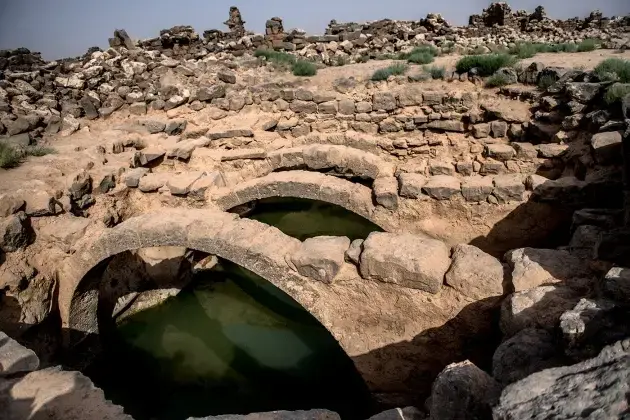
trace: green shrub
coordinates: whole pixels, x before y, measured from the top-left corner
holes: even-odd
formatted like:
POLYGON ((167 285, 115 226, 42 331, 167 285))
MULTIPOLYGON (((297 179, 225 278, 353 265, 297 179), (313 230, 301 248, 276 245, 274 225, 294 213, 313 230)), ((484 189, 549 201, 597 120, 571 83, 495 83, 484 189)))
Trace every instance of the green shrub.
POLYGON ((616 83, 610 86, 609 86, 605 93, 604 98, 605 102, 610 105, 614 104, 621 101, 626 95, 630 94, 630 83, 616 83))
POLYGON ((598 48, 599 40, 595 39, 584 39, 577 47, 577 51, 580 52, 594 51, 598 48))
POLYGON ((410 56, 407 60, 409 63, 420 64, 428 64, 433 62, 434 60, 434 56, 429 53, 425 52, 421 53, 417 53, 410 56))
POLYGON ((594 72, 601 80, 611 80, 618 81, 622 83, 630 83, 630 60, 625 60, 617 58, 610 58, 603 61, 595 67, 594 72))
POLYGON ((467 55, 482 55, 487 54, 487 50, 482 46, 478 46, 471 50, 470 50, 465 54, 467 55))
POLYGON ((516 56, 521 59, 525 59, 530 58, 537 54, 542 49, 541 44, 527 43, 517 43, 514 47, 510 48, 509 53, 516 56))
POLYGON ((516 63, 516 59, 510 55, 504 54, 490 54, 486 55, 476 55, 466 56, 460 59, 456 64, 456 69, 458 73, 464 73, 469 71, 474 68, 477 68, 480 76, 489 76, 495 73, 499 68, 512 66, 516 63))
POLYGON ((384 60, 397 59, 400 55, 400 54, 397 56, 393 54, 380 54, 375 57, 376 60, 384 60))
POLYGON ((546 90, 551 86, 556 83, 556 79, 554 76, 550 75, 544 75, 542 76, 541 76, 538 82, 538 87, 544 90, 546 90))
POLYGON ((5 143, 0 142, 0 168, 12 168, 18 166, 21 162, 23 158, 23 153, 22 153, 13 147, 5 143))
POLYGON ((439 55, 439 51, 433 46, 427 45, 426 45, 416 47, 409 52, 403 53, 399 53, 396 58, 399 60, 405 60, 411 63, 418 64, 428 64, 434 61, 435 56, 439 55))
POLYGON ((282 52, 272 50, 268 49, 259 49, 254 52, 254 57, 264 57, 268 61, 276 64, 285 65, 294 65, 297 61, 296 57, 290 54, 282 52))
POLYGON ((545 52, 558 53, 573 53, 578 51, 578 45, 576 44, 565 43, 561 43, 559 44, 548 44, 545 52))
POLYGON ((26 154, 30 156, 43 156, 51 154, 56 154, 56 150, 54 148, 43 146, 28 146, 25 151, 26 154))
POLYGON ((510 83, 509 82, 508 78, 505 74, 499 73, 498 73, 491 76, 487 79, 485 83, 486 87, 501 87, 506 85, 510 83))
POLYGON ((375 71, 370 80, 377 81, 387 80, 389 76, 396 75, 401 75, 405 74, 408 68, 406 64, 402 63, 396 63, 388 67, 375 71))
POLYGON ((369 61, 370 57, 367 55, 360 55, 356 60, 357 63, 365 63, 369 61))
POLYGON ((432 66, 430 67, 425 67, 424 70, 428 73, 430 74, 432 79, 444 79, 445 77, 446 71, 445 67, 441 66, 432 66))
POLYGON ((293 75, 298 76, 313 76, 317 74, 317 68, 314 63, 302 60, 298 60, 292 67, 292 71, 293 75))
POLYGON ((348 64, 349 62, 349 58, 346 56, 336 56, 333 62, 333 65, 336 66, 344 66, 348 64))

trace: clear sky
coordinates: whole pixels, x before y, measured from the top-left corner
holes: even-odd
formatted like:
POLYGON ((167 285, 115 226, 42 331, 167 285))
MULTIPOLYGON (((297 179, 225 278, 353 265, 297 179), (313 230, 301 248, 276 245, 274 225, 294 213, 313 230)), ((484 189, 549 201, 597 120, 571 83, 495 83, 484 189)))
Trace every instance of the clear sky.
MULTIPOLYGON (((228 30, 222 23, 228 18, 229 6, 238 6, 248 29, 262 34, 266 19, 275 16, 283 17, 285 29, 300 28, 312 34, 321 34, 331 19, 339 21, 361 21, 385 18, 414 20, 425 17, 428 12, 441 13, 451 23, 460 25, 466 24, 469 15, 481 12, 491 1, 485 0, 451 0, 431 1, 409 0, 157 0, 0 0, 0 49, 23 47, 42 52, 43 59, 52 59, 81 55, 91 46, 107 47, 107 40, 116 28, 125 28, 133 39, 151 38, 159 35, 159 30, 177 25, 192 25, 200 34, 207 29, 228 30)), ((630 14, 630 0, 511 0, 510 4, 513 10, 524 9, 531 11, 540 3, 546 8, 548 15, 555 18, 582 17, 598 7, 606 16, 630 14)))

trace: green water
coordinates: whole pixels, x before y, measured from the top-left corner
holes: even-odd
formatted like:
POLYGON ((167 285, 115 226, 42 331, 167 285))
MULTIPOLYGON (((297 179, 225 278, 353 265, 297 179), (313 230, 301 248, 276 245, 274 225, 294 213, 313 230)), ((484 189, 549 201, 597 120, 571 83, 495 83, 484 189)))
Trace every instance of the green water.
MULTIPOLYGON (((106 397, 121 405, 136 419, 185 419, 189 417, 225 414, 240 414, 263 411, 326 408, 336 411, 344 418, 367 418, 373 408, 368 390, 350 359, 326 329, 294 300, 264 279, 232 263, 222 261, 214 270, 197 273, 188 287, 162 304, 129 317, 108 333, 101 332, 104 352, 86 372, 105 392, 106 397)), ((345 235, 353 239, 363 238, 378 227, 342 209, 316 202, 269 200, 258 205, 250 217, 276 226, 287 234, 300 238, 321 235, 345 235)))

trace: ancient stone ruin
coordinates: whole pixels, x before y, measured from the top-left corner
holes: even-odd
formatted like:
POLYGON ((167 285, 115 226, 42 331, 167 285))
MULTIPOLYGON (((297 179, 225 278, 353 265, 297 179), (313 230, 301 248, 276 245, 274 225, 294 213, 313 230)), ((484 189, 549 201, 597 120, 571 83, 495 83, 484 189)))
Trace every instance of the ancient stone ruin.
MULTIPOLYGON (((268 19, 265 34, 250 34, 237 7, 230 8, 227 32, 212 29, 201 36, 190 25, 164 29, 157 38, 136 41, 124 30, 115 30, 107 50, 90 49, 84 56, 48 62, 25 48, 0 53, 0 192, 0 419, 47 418, 82 419, 131 419, 133 407, 123 402, 91 368, 108 350, 110 333, 151 308, 163 308, 191 287, 195 275, 234 265, 256 276, 264 285, 291 303, 290 321, 301 308, 334 341, 374 403, 342 412, 327 406, 272 407, 253 416, 264 419, 442 419, 624 418, 630 381, 630 95, 627 81, 593 70, 604 59, 628 60, 629 17, 607 19, 596 11, 584 19, 554 20, 540 7, 531 12, 513 10, 505 3, 493 3, 465 27, 452 26, 438 13, 416 21, 330 22, 322 36, 285 29, 281 17, 268 19), (457 73, 458 53, 524 41, 573 43, 596 37, 601 41, 597 51, 539 55, 498 71, 508 81, 505 86, 490 88, 477 70, 457 73), (428 45, 442 52, 433 65, 444 66, 442 79, 422 77, 423 65, 411 66, 408 74, 372 81, 373 63, 364 60, 428 45), (320 230, 309 231, 306 223, 289 226, 255 216, 258 208, 282 210, 286 199, 317 204, 356 216, 367 230, 361 235, 344 230, 358 222, 326 213, 320 230), (253 53, 260 48, 283 51, 318 64, 321 73, 309 78, 294 76, 253 53)), ((267 310, 256 322, 277 328, 267 310)), ((202 310, 224 310, 219 299, 202 310)), ((185 418, 218 418, 202 412, 185 418)), ((288 209, 285 220, 300 212, 288 209)))

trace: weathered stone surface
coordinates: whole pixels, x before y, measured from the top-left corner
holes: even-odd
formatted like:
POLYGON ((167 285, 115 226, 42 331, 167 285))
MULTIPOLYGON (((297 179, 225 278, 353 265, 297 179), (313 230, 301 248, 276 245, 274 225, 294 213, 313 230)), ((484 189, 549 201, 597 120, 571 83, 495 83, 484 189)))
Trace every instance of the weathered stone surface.
POLYGON ((492 121, 490 124, 490 132, 493 138, 501 138, 506 137, 508 129, 508 125, 507 122, 503 121, 492 121))
POLYGON ((25 418, 24 404, 19 401, 30 401, 32 405, 28 408, 29 416, 34 419, 55 419, 78 420, 96 419, 109 420, 132 420, 131 416, 125 415, 122 407, 114 405, 105 399, 103 391, 95 387, 89 378, 78 372, 61 370, 57 366, 29 373, 24 376, 19 376, 0 382, 0 404, 3 408, 3 420, 20 420, 25 418))
POLYGON ((30 243, 30 224, 25 212, 20 212, 4 219, 0 219, 0 248, 5 252, 13 252, 25 247, 30 243))
POLYGON ((431 197, 438 200, 447 200, 461 191, 461 184, 459 180, 453 176, 443 175, 437 175, 429 178, 425 185, 422 187, 422 191, 431 197))
POLYGON ((311 101, 304 101, 296 100, 291 103, 290 108, 293 112, 298 113, 317 113, 318 109, 317 104, 311 101))
POLYGON ((493 178, 494 188, 492 194, 496 197, 499 203, 506 203, 512 201, 522 201, 525 190, 525 185, 524 185, 520 174, 516 174, 512 175, 499 175, 493 178))
POLYGON ((512 143, 513 147, 516 152, 516 158, 521 160, 530 161, 537 158, 538 154, 538 151, 534 145, 530 143, 512 143))
POLYGON ((504 272, 502 264, 497 259, 474 246, 463 244, 458 244, 453 249, 451 266, 445 276, 445 282, 463 294, 475 300, 481 300, 490 297, 503 295, 503 284, 504 272))
POLYGON ((306 239, 302 244, 299 250, 289 256, 291 262, 300 274, 306 277, 329 284, 333 282, 344 262, 344 256, 346 251, 350 246, 350 239, 345 237, 320 236, 306 239))
POLYGON ((21 372, 30 372, 39 368, 39 360, 35 352, 21 345, 16 341, 11 338, 4 333, 0 331, 0 377, 21 372))
POLYGON ((25 212, 27 216, 38 217, 51 215, 56 213, 55 208, 55 199, 48 191, 39 190, 37 191, 30 192, 26 195, 21 196, 26 202, 25 212))
POLYGON ((437 293, 442 285, 444 276, 450 265, 449 250, 443 242, 426 237, 412 234, 400 234, 373 232, 368 237, 363 244, 363 249, 360 262, 360 271, 363 278, 378 281, 397 284, 402 286, 424 290, 431 293, 437 293))
POLYGON ((617 267, 613 267, 606 274, 602 287, 604 293, 610 298, 624 302, 630 301, 630 268, 617 267))
POLYGON ((542 286, 514 293, 503 302, 501 310, 500 326, 504 334, 511 336, 524 329, 531 328, 553 329, 557 326, 560 317, 564 312, 573 308, 580 298, 580 293, 566 287, 546 286, 542 286))
POLYGON ((0 197, 0 217, 7 217, 16 213, 24 208, 26 203, 23 198, 10 194, 6 194, 0 197))
POLYGON ((607 165, 621 162, 622 140, 622 133, 617 131, 611 132, 595 133, 591 139, 591 145, 595 159, 599 163, 603 165, 607 165))
POLYGON ((201 171, 195 171, 193 172, 186 172, 169 177, 168 181, 166 184, 170 191, 174 195, 187 195, 189 192, 192 185, 200 178, 206 174, 201 171))
POLYGON ((476 202, 484 202, 492 192, 494 188, 493 180, 492 177, 483 177, 475 176, 473 177, 466 177, 461 184, 461 189, 462 195, 467 201, 476 202))
POLYGON ((565 89, 567 94, 574 100, 583 103, 587 103, 594 99, 597 96, 601 89, 602 85, 598 83, 575 82, 571 83, 567 83, 565 89))
POLYGON ((480 123, 472 126, 472 133, 475 138, 486 138, 489 136, 490 132, 490 124, 488 123, 480 123))
POLYGON ((368 420, 426 420, 426 415, 422 411, 415 407, 405 407, 403 408, 396 408, 384 411, 369 418, 368 420))
POLYGON ((154 134, 159 133, 164 131, 166 127, 166 123, 162 121, 156 120, 146 120, 141 122, 141 123, 147 130, 150 134, 154 134))
POLYGON ((350 247, 346 250, 345 255, 345 259, 347 262, 351 262, 356 265, 358 265, 360 260, 360 255, 362 251, 362 247, 364 240, 362 239, 356 239, 351 242, 350 247))
POLYGON ((133 188, 137 188, 139 184, 140 179, 145 175, 151 171, 147 168, 138 167, 140 168, 135 168, 125 173, 124 180, 126 186, 133 188))
POLYGON ((510 160, 514 157, 516 153, 514 149, 510 145, 497 143, 498 144, 490 144, 486 146, 487 151, 487 155, 492 158, 501 161, 506 161, 510 160))
POLYGON ((235 84, 236 82, 236 75, 235 73, 230 71, 224 70, 225 71, 220 71, 217 73, 217 77, 222 81, 229 84, 235 84))
POLYGON ((255 413, 244 415, 228 415, 212 416, 200 418, 192 418, 189 420, 340 420, 340 416, 334 412, 322 409, 315 409, 313 410, 303 411, 299 410, 295 411, 276 411, 259 413, 255 413))
POLYGON ((490 418, 492 407, 498 400, 500 393, 500 386, 493 378, 469 361, 448 365, 438 376, 433 384, 429 408, 431 420, 481 419, 490 418))
POLYGON ((562 250, 548 249, 520 248, 508 252, 505 256, 505 260, 509 265, 512 270, 512 284, 516 292, 521 291, 542 285, 563 282, 571 285, 577 279, 590 279, 593 275, 587 261, 562 250))
POLYGON ((545 369, 562 365, 564 360, 561 349, 551 332, 543 329, 526 328, 502 343, 496 350, 492 359, 492 373, 494 378, 504 385, 520 380, 533 373, 545 369))
POLYGON ((398 207, 398 180, 394 177, 382 177, 375 179, 373 186, 374 196, 377 203, 382 206, 390 210, 396 210, 398 207))
POLYGON ((428 178, 423 175, 414 173, 409 173, 403 172, 398 176, 400 188, 399 191, 400 196, 408 198, 418 198, 422 196, 422 189, 426 183, 428 178))
POLYGON ((372 104, 373 110, 378 111, 392 111, 397 108, 396 98, 394 94, 390 92, 375 92, 372 97, 372 104))
POLYGON ((155 147, 150 147, 140 151, 136 151, 133 158, 134 166, 139 167, 148 165, 155 162, 160 159, 165 155, 165 150, 155 147))
POLYGON ((92 189, 92 179, 90 175, 85 171, 80 171, 68 177, 68 191, 72 199, 77 200, 87 194, 91 193, 92 189))
POLYGON ((204 102, 208 102, 214 100, 212 99, 217 99, 225 97, 226 92, 225 85, 221 84, 217 84, 212 86, 200 87, 196 93, 196 99, 204 102))
POLYGON ((627 416, 628 405, 627 397, 630 392, 630 340, 626 339, 603 349, 597 357, 574 365, 543 370, 509 386, 503 390, 498 404, 494 409, 494 419, 499 420, 561 418, 621 419, 627 416))
POLYGON ((68 216, 66 217, 57 217, 38 231, 38 236, 40 236, 46 240, 57 244, 60 248, 66 252, 69 252, 73 247, 77 241, 83 237, 90 223, 90 219, 79 217, 68 216))
POLYGON ((166 185, 171 176, 170 174, 166 173, 147 173, 141 177, 138 184, 138 188, 143 192, 152 192, 156 191, 162 187, 166 185))
POLYGON ((465 127, 463 122, 458 120, 436 120, 428 123, 427 128, 440 131, 457 132, 465 132, 465 127))

